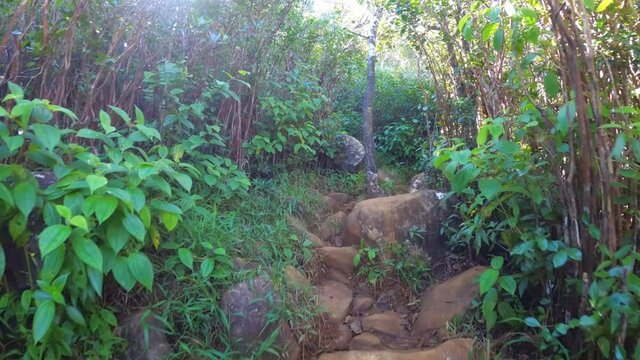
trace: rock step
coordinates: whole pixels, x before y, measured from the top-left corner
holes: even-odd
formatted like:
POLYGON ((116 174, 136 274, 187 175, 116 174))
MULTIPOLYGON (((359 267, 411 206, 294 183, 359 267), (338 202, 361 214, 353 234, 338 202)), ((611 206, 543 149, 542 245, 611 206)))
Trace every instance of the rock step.
MULTIPOLYGON (((418 360, 468 360, 469 356, 472 352, 473 339, 462 338, 458 339, 449 340, 434 348, 417 350, 403 351, 381 350, 354 350, 320 354, 319 360, 418 360)), ((373 341, 375 344, 375 340, 370 339, 367 341, 373 341)))

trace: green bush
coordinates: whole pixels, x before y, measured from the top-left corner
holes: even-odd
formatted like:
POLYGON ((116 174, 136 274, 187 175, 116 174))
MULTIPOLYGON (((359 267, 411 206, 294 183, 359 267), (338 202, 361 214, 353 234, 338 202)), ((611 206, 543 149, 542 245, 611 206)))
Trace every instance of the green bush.
MULTIPOLYGON (((33 236, 37 236, 40 261, 35 261, 28 279, 38 279, 23 293, 7 292, 0 299, 0 315, 3 337, 9 345, 10 354, 26 353, 31 358, 75 356, 79 354, 98 357, 110 356, 119 341, 112 333, 117 323, 113 310, 102 306, 104 284, 110 277, 126 292, 139 285, 151 291, 154 283, 154 268, 145 250, 161 245, 161 232, 173 230, 182 219, 183 214, 200 200, 202 196, 191 194, 194 187, 211 186, 225 196, 247 190, 249 179, 223 159, 200 153, 198 148, 211 143, 204 137, 194 136, 170 148, 163 144, 159 131, 145 124, 144 115, 137 108, 134 119, 117 107, 110 108, 125 125, 120 131, 113 126, 111 116, 102 110, 99 115, 100 130, 84 128, 77 131, 57 128, 48 123, 56 116, 77 117, 71 111, 42 100, 26 100, 19 86, 9 83, 10 92, 4 99, 5 107, 0 107, 0 114, 5 120, 0 126, 0 159, 6 164, 0 165, 0 225, 8 227, 13 246, 23 250, 28 258, 28 241, 33 236), (33 169, 52 171, 56 178, 55 183, 41 190, 32 174, 33 169), (40 234, 32 234, 26 222, 32 218, 41 218, 46 227, 40 234), (74 348, 77 343, 86 344, 82 349, 74 348)), ((8 245, 4 240, 0 249, 0 276, 4 275, 6 261, 2 248, 8 245)))

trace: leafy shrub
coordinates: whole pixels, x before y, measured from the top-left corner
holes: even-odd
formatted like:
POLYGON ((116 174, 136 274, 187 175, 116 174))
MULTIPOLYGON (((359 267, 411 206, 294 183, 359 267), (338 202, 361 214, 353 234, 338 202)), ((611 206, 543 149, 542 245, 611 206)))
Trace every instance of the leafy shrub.
MULTIPOLYGON (((117 322, 113 311, 100 305, 105 281, 110 277, 126 291, 130 291, 138 284, 147 289, 152 289, 154 281, 154 268, 145 251, 150 246, 158 248, 161 243, 161 232, 173 230, 181 220, 184 212, 200 200, 201 196, 190 194, 194 186, 215 182, 207 181, 207 176, 221 176, 228 164, 197 152, 200 146, 209 144, 208 140, 193 141, 187 147, 182 143, 170 148, 162 144, 160 134, 155 128, 145 125, 144 115, 136 108, 135 120, 119 108, 110 108, 127 125, 120 130, 113 127, 110 115, 101 110, 99 118, 100 129, 61 129, 47 124, 53 117, 63 115, 76 119, 72 112, 43 100, 25 100, 21 88, 10 83, 11 93, 3 99, 6 105, 14 104, 11 109, 0 107, 0 115, 6 119, 0 126, 0 157, 7 165, 0 165, 0 219, 2 226, 8 225, 11 241, 27 255, 29 238, 37 235, 40 262, 35 262, 29 278, 37 278, 36 284, 19 294, 9 292, 0 297, 0 317, 3 324, 3 336, 10 340, 12 353, 26 352, 30 358, 75 356, 77 351, 97 357, 109 357, 119 340, 112 333, 117 322), (52 170, 57 181, 45 189, 40 189, 30 169, 52 170), (45 227, 41 234, 32 234, 26 223, 31 217, 43 219, 45 227), (74 350, 71 346, 79 340, 87 348, 74 350), (195 165, 181 161, 190 156, 198 160, 195 165)), ((247 189, 249 182, 243 174, 231 171, 239 189, 247 189)), ((0 270, 6 271, 4 254, 0 250, 0 270)), ((217 189, 223 193, 229 190, 218 184, 217 189)))

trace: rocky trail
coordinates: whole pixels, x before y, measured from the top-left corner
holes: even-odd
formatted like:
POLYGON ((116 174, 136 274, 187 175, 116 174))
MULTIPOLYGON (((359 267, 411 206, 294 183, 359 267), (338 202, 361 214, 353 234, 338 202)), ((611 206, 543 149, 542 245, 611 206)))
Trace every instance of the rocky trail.
MULTIPOLYGON (((433 230, 427 233, 422 249, 435 261, 445 259, 444 240, 437 230, 450 213, 441 200, 442 194, 432 191, 417 191, 412 193, 372 199, 354 203, 348 195, 340 193, 327 194, 323 199, 328 213, 319 225, 309 227, 297 218, 289 217, 289 223, 302 236, 314 243, 319 265, 313 276, 309 278, 301 271, 291 266, 284 271, 287 282, 302 287, 311 287, 316 295, 317 306, 323 311, 318 346, 313 354, 297 344, 287 323, 268 322, 269 303, 264 299, 273 288, 266 276, 239 284, 224 294, 223 306, 230 314, 231 334, 248 350, 251 345, 265 340, 275 329, 280 329, 274 344, 287 350, 288 359, 317 359, 321 360, 346 359, 386 359, 467 360, 472 352, 473 342, 472 338, 455 338, 445 332, 446 324, 465 313, 478 293, 476 279, 484 269, 480 267, 455 266, 433 284, 417 299, 398 287, 385 287, 383 291, 374 291, 358 276, 354 261, 361 238, 369 246, 378 246, 407 239, 409 229, 417 224, 433 230)), ((276 358, 266 354, 263 358, 276 358)))

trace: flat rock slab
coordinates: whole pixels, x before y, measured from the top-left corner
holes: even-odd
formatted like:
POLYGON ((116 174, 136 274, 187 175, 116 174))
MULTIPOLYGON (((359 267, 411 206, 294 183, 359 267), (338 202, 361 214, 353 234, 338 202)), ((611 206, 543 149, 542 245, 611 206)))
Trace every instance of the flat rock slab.
POLYGON ((392 311, 388 311, 382 313, 370 315, 362 319, 362 326, 364 331, 373 331, 393 336, 401 336, 407 333, 406 327, 408 326, 408 320, 402 317, 402 314, 392 311))
POLYGON ((449 340, 435 348, 413 351, 368 350, 355 350, 339 352, 327 353, 320 355, 319 360, 468 360, 472 350, 473 339, 456 339, 449 340))
POLYGON ((384 346, 380 338, 370 333, 365 332, 354 337, 349 344, 349 348, 352 350, 381 350, 384 346))
POLYGON ((353 301, 352 306, 351 314, 356 315, 361 315, 366 313, 372 308, 374 304, 374 300, 370 297, 366 296, 356 296, 353 301))
POLYGON ((426 290, 421 299, 421 309, 413 326, 412 335, 419 336, 430 330, 442 328, 455 317, 463 314, 468 308, 473 300, 478 294, 478 288, 477 279, 485 269, 484 267, 474 267, 440 284, 433 286, 426 290))
POLYGON ((356 267, 354 263, 354 259, 357 253, 356 249, 352 247, 322 247, 316 250, 320 255, 322 260, 327 267, 341 271, 347 275, 354 275, 356 267))
POLYGON ((345 229, 343 234, 344 244, 357 245, 363 238, 369 245, 381 246, 387 243, 396 243, 409 239, 410 228, 418 227, 423 229, 424 247, 429 255, 436 255, 443 252, 445 245, 445 239, 440 233, 441 226, 451 214, 452 207, 440 202, 446 194, 433 191, 421 191, 419 192, 365 200, 357 203, 345 221, 345 229))
POLYGON ((318 304, 325 312, 328 321, 333 325, 341 325, 348 313, 352 301, 353 293, 351 289, 344 284, 336 281, 327 280, 318 286, 318 304))

